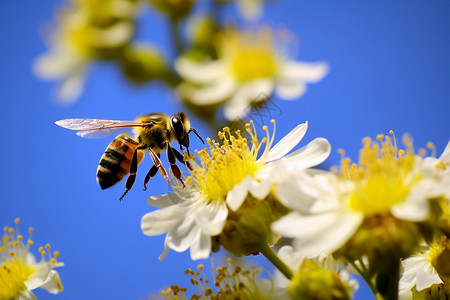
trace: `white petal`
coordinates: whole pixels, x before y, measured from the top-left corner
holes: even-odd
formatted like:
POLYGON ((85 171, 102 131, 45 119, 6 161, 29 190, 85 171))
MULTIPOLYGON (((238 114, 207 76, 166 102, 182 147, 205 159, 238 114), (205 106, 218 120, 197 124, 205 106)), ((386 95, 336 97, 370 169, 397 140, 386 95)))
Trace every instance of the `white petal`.
POLYGON ((182 199, 175 193, 168 193, 168 194, 152 196, 148 198, 146 200, 148 204, 155 207, 162 208, 170 206, 172 206, 179 203, 182 199))
POLYGON ((317 165, 321 163, 326 160, 329 155, 331 151, 331 146, 329 142, 324 138, 316 138, 307 145, 280 160, 285 164, 285 165, 288 170, 295 170, 306 169, 317 165))
POLYGON ((170 248, 178 252, 183 252, 191 246, 197 235, 201 233, 200 228, 196 224, 192 217, 186 216, 182 223, 177 226, 168 232, 167 237, 167 243, 170 248))
POLYGON ((277 82, 276 90, 275 90, 277 97, 278 97, 285 100, 295 100, 302 96, 306 91, 306 84, 303 82, 283 81, 279 81, 281 82, 277 82))
POLYGON ((250 21, 254 21, 258 19, 262 16, 262 10, 263 12, 261 0, 241 0, 236 2, 241 12, 245 19, 250 21))
POLYGON ((272 230, 283 236, 295 238, 294 245, 300 252, 307 256, 312 255, 316 255, 322 252, 331 252, 337 249, 345 243, 354 233, 361 222, 363 217, 361 214, 332 212, 314 215, 303 216, 295 212, 293 212, 277 221, 272 224, 272 230))
POLYGON ((249 191, 252 195, 253 196, 258 199, 262 199, 266 197, 269 193, 272 187, 271 179, 267 178, 264 179, 259 182, 256 180, 252 178, 248 183, 248 189, 249 191))
POLYGON ((219 60, 215 61, 206 62, 198 63, 188 59, 184 58, 180 58, 175 61, 174 67, 178 74, 186 81, 198 84, 207 84, 215 81, 222 77, 225 69, 224 62, 219 60))
POLYGON ((301 140, 304 136, 306 132, 308 127, 308 123, 306 122, 298 125, 285 136, 274 146, 269 150, 268 157, 266 158, 266 162, 273 161, 282 157, 294 148, 301 140))
POLYGON ((295 251, 293 247, 291 246, 284 246, 280 248, 278 252, 278 256, 290 269, 294 271, 298 270, 298 269, 304 258, 304 256, 301 252, 295 251))
POLYGON ((141 229, 145 235, 153 236, 162 234, 171 231, 177 225, 182 222, 183 219, 186 214, 186 208, 178 206, 171 206, 165 208, 159 209, 155 211, 148 213, 142 217, 141 222, 141 229))
POLYGON ((279 76, 280 80, 296 81, 301 82, 315 82, 319 81, 328 73, 329 69, 328 64, 324 62, 314 63, 299 62, 295 61, 291 61, 283 64, 280 71, 279 76))
POLYGON ((131 39, 134 31, 134 27, 132 23, 127 21, 122 21, 124 22, 119 22, 105 29, 97 29, 91 28, 89 34, 90 34, 91 42, 95 45, 102 47, 116 47, 122 45, 131 39))
POLYGON ((321 233, 316 235, 311 236, 307 239, 304 240, 300 239, 294 241, 294 246, 307 256, 312 255, 316 255, 323 252, 332 252, 338 249, 348 241, 355 232, 363 219, 363 215, 353 214, 348 214, 345 216, 341 216, 343 219, 331 226, 321 233))
POLYGON ((291 238, 306 237, 320 233, 322 231, 329 226, 329 224, 333 222, 334 217, 332 215, 333 213, 329 214, 309 215, 303 215, 297 212, 292 212, 278 220, 272 224, 272 229, 277 233, 285 237, 291 238))
POLYGON ((181 98, 186 99, 190 102, 196 105, 210 105, 219 103, 224 101, 228 98, 232 96, 236 88, 236 84, 231 78, 227 77, 222 77, 222 78, 210 83, 211 84, 200 86, 201 87, 194 86, 188 83, 183 83, 177 88, 177 92, 181 98))
POLYGON ((239 88, 231 99, 225 103, 224 108, 224 115, 226 119, 231 121, 244 118, 249 112, 251 109, 250 100, 239 88))
POLYGON ((38 57, 35 61, 33 65, 33 71, 36 76, 46 79, 53 80, 61 79, 70 75, 73 71, 77 69, 83 64, 79 57, 74 53, 69 52, 60 50, 55 51, 50 53, 46 53, 38 57))
POLYGON ((84 87, 85 81, 85 74, 84 70, 77 72, 73 72, 62 84, 58 89, 57 94, 58 98, 64 103, 69 104, 73 103, 77 99, 78 99, 84 87))
POLYGON ((193 260, 204 259, 209 257, 211 252, 211 236, 205 234, 199 233, 195 240, 191 246, 190 251, 191 259, 193 260))
POLYGON ((53 266, 49 263, 44 261, 41 261, 33 266, 36 270, 25 283, 26 286, 28 290, 33 290, 43 285, 46 281, 53 266))
POLYGON ((247 176, 244 180, 234 186, 232 190, 228 193, 226 200, 226 202, 228 206, 231 210, 236 211, 242 204, 247 196, 248 192, 248 187, 250 183, 252 180, 251 176, 247 176))
POLYGON ((423 269, 419 269, 417 273, 416 287, 417 291, 420 291, 431 286, 431 285, 436 284, 443 283, 436 271, 435 271, 431 273, 423 269))
POLYGON ((63 289, 59 275, 57 271, 51 270, 53 271, 50 271, 49 275, 45 281, 40 287, 46 290, 50 293, 52 294, 56 294, 62 291, 63 289))
POLYGON ((445 149, 441 155, 439 159, 445 163, 450 163, 450 141, 449 141, 445 149))
POLYGON ((24 291, 23 291, 21 295, 19 295, 18 300, 38 300, 38 299, 35 295, 35 294, 28 290, 24 291))
MULTIPOLYGON (((298 182, 309 179, 307 176, 300 176, 300 174, 291 174, 291 178, 283 181, 277 185, 275 190, 275 194, 278 200, 286 206, 296 211, 303 212, 309 212, 312 206, 316 200, 316 197, 307 194, 302 191, 299 187, 298 182)), ((306 185, 311 187, 314 185, 306 185)))
POLYGON ((211 236, 217 235, 221 233, 228 215, 228 210, 226 204, 222 202, 215 202, 217 203, 204 204, 201 208, 197 210, 195 220, 197 224, 201 229, 202 233, 211 236))
POLYGON ((391 213, 397 218, 405 220, 414 222, 418 222, 423 221, 427 219, 429 215, 428 187, 425 183, 424 185, 419 185, 412 190, 407 196, 404 201, 398 204, 391 207, 391 213))
POLYGON ((225 106, 224 111, 225 117, 229 120, 233 120, 244 117, 251 109, 251 104, 262 100, 268 97, 272 94, 274 87, 274 82, 270 79, 258 79, 241 85, 237 90, 234 95, 225 106))

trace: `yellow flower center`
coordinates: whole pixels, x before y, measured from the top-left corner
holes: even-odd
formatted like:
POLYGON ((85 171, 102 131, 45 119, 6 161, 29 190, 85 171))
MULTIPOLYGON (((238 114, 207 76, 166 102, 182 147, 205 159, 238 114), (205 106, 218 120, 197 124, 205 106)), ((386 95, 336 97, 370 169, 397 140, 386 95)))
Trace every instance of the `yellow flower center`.
MULTIPOLYGON (((25 244, 23 241, 23 236, 19 234, 19 230, 18 227, 20 220, 15 218, 16 228, 4 227, 4 234, 0 242, 0 256, 1 260, 0 271, 0 299, 15 299, 27 289, 26 284, 27 280, 37 271, 35 267, 27 263, 27 258, 29 254, 29 249, 33 244, 31 237, 34 228, 29 227, 29 238, 25 244)), ((59 256, 59 252, 55 251, 52 257, 50 250, 50 246, 48 243, 45 247, 49 253, 49 260, 52 264, 56 264, 56 260, 59 256)), ((38 249, 42 255, 42 261, 46 252, 43 246, 38 249)))
POLYGON ((267 126, 262 127, 268 136, 258 141, 257 132, 251 120, 252 128, 250 124, 246 124, 246 131, 251 135, 251 147, 247 144, 247 139, 241 135, 239 129, 232 135, 229 128, 225 127, 222 132, 218 132, 218 136, 224 145, 221 145, 208 137, 209 153, 207 148, 196 152, 200 160, 200 165, 193 162, 194 168, 191 173, 192 177, 198 184, 202 194, 203 198, 209 201, 223 201, 231 190, 247 176, 255 177, 259 169, 263 164, 273 140, 274 133, 270 139, 267 126), (265 142, 266 146, 260 159, 257 159, 259 151, 265 142))
POLYGON ((26 290, 26 286, 25 283, 28 279, 35 271, 34 269, 29 266, 20 259, 16 258, 8 262, 5 259, 0 268, 0 299, 15 299, 21 292, 26 290))
POLYGON ((274 42, 272 36, 272 32, 268 29, 264 29, 256 34, 248 33, 237 33, 230 30, 221 37, 220 42, 224 49, 222 49, 224 55, 229 63, 230 71, 237 80, 243 82, 261 78, 272 78, 276 75, 278 66, 278 55, 274 48, 274 42))
POLYGON ((366 216, 371 216, 377 214, 387 214, 393 205, 401 203, 405 198, 413 186, 420 178, 421 174, 412 172, 415 156, 410 137, 405 136, 403 142, 406 146, 407 150, 398 149, 395 138, 393 140, 388 136, 381 135, 377 137, 378 143, 373 142, 369 137, 363 139, 363 147, 360 151, 360 159, 359 166, 353 163, 347 158, 343 158, 341 162, 341 167, 340 176, 352 180, 355 184, 355 189, 348 199, 348 205, 353 210, 362 212, 366 216))

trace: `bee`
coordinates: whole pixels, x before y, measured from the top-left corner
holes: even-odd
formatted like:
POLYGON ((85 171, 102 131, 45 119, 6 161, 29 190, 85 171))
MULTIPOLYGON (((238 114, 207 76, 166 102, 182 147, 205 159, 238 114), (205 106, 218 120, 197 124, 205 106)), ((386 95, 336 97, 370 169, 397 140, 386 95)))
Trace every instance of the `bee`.
POLYGON ((147 188, 147 185, 151 177, 155 176, 158 171, 170 183, 168 175, 160 159, 160 154, 166 150, 171 172, 184 186, 181 172, 176 163, 176 159, 191 169, 190 164, 179 151, 171 147, 171 143, 174 139, 180 146, 180 151, 183 152, 183 145, 189 156, 189 135, 192 131, 204 143, 202 139, 195 129, 190 126, 190 122, 186 113, 180 112, 171 117, 163 113, 153 113, 137 117, 135 121, 127 121, 96 119, 66 119, 54 122, 55 124, 67 129, 76 130, 78 135, 84 138, 98 138, 105 137, 119 129, 134 128, 135 134, 134 138, 122 133, 117 136, 108 146, 101 158, 97 170, 97 181, 102 189, 108 188, 118 183, 128 174, 124 193, 120 198, 121 202, 124 197, 133 186, 136 178, 137 169, 144 156, 145 151, 148 151, 153 161, 153 165, 148 172, 144 180, 144 192, 147 188))

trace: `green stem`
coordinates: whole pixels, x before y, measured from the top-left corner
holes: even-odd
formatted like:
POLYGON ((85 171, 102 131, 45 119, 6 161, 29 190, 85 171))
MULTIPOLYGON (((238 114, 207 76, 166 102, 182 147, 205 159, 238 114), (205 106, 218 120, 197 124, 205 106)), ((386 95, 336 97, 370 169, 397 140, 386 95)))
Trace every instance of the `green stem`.
POLYGON ((400 259, 393 259, 388 263, 386 264, 387 268, 386 270, 379 271, 376 282, 377 289, 382 296, 384 300, 398 300, 398 284, 400 276, 400 259))
POLYGON ((278 257, 268 245, 267 243, 261 243, 260 247, 259 248, 260 251, 263 255, 265 257, 284 275, 287 279, 291 280, 293 276, 293 274, 289 267, 278 257))
POLYGON ((183 52, 183 45, 181 37, 179 30, 179 20, 172 17, 170 19, 170 27, 171 35, 172 37, 175 50, 178 56, 183 52))
POLYGON ((369 274, 363 270, 363 267, 360 268, 353 260, 347 258, 347 260, 352 266, 359 274, 362 277, 369 287, 374 295, 378 294, 377 293, 377 291, 371 279, 369 274))

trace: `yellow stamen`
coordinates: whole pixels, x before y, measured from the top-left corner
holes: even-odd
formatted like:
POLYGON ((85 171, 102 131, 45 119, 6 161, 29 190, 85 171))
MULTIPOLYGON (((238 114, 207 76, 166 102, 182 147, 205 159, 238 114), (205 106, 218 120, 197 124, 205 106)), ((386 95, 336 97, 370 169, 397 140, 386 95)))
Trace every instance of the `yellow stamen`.
POLYGON ((199 186, 203 199, 207 199, 207 201, 224 201, 227 195, 234 187, 248 176, 255 178, 256 174, 260 167, 264 165, 267 156, 271 145, 274 139, 275 127, 274 121, 274 131, 272 136, 270 136, 267 126, 262 127, 267 136, 259 140, 253 122, 245 125, 245 128, 251 139, 251 149, 249 146, 247 139, 241 135, 239 129, 232 134, 229 127, 225 127, 222 131, 217 134, 223 145, 207 137, 208 148, 196 152, 200 160, 200 163, 192 162, 194 169, 191 173, 192 177, 199 186), (265 146, 260 158, 257 157, 263 145, 265 146))
MULTIPOLYGON (((403 202, 410 190, 412 185, 420 178, 420 174, 411 174, 415 158, 412 143, 412 139, 408 136, 403 136, 403 143, 407 149, 398 149, 396 138, 392 130, 390 132, 392 136, 377 135, 378 142, 373 142, 369 137, 363 138, 363 147, 360 151, 360 157, 359 164, 352 164, 349 158, 341 158, 340 176, 349 179, 355 183, 355 187, 354 192, 348 197, 348 204, 351 209, 362 212, 367 216, 389 213, 391 206, 403 202)), ((342 157, 345 153, 341 151, 342 157)))

